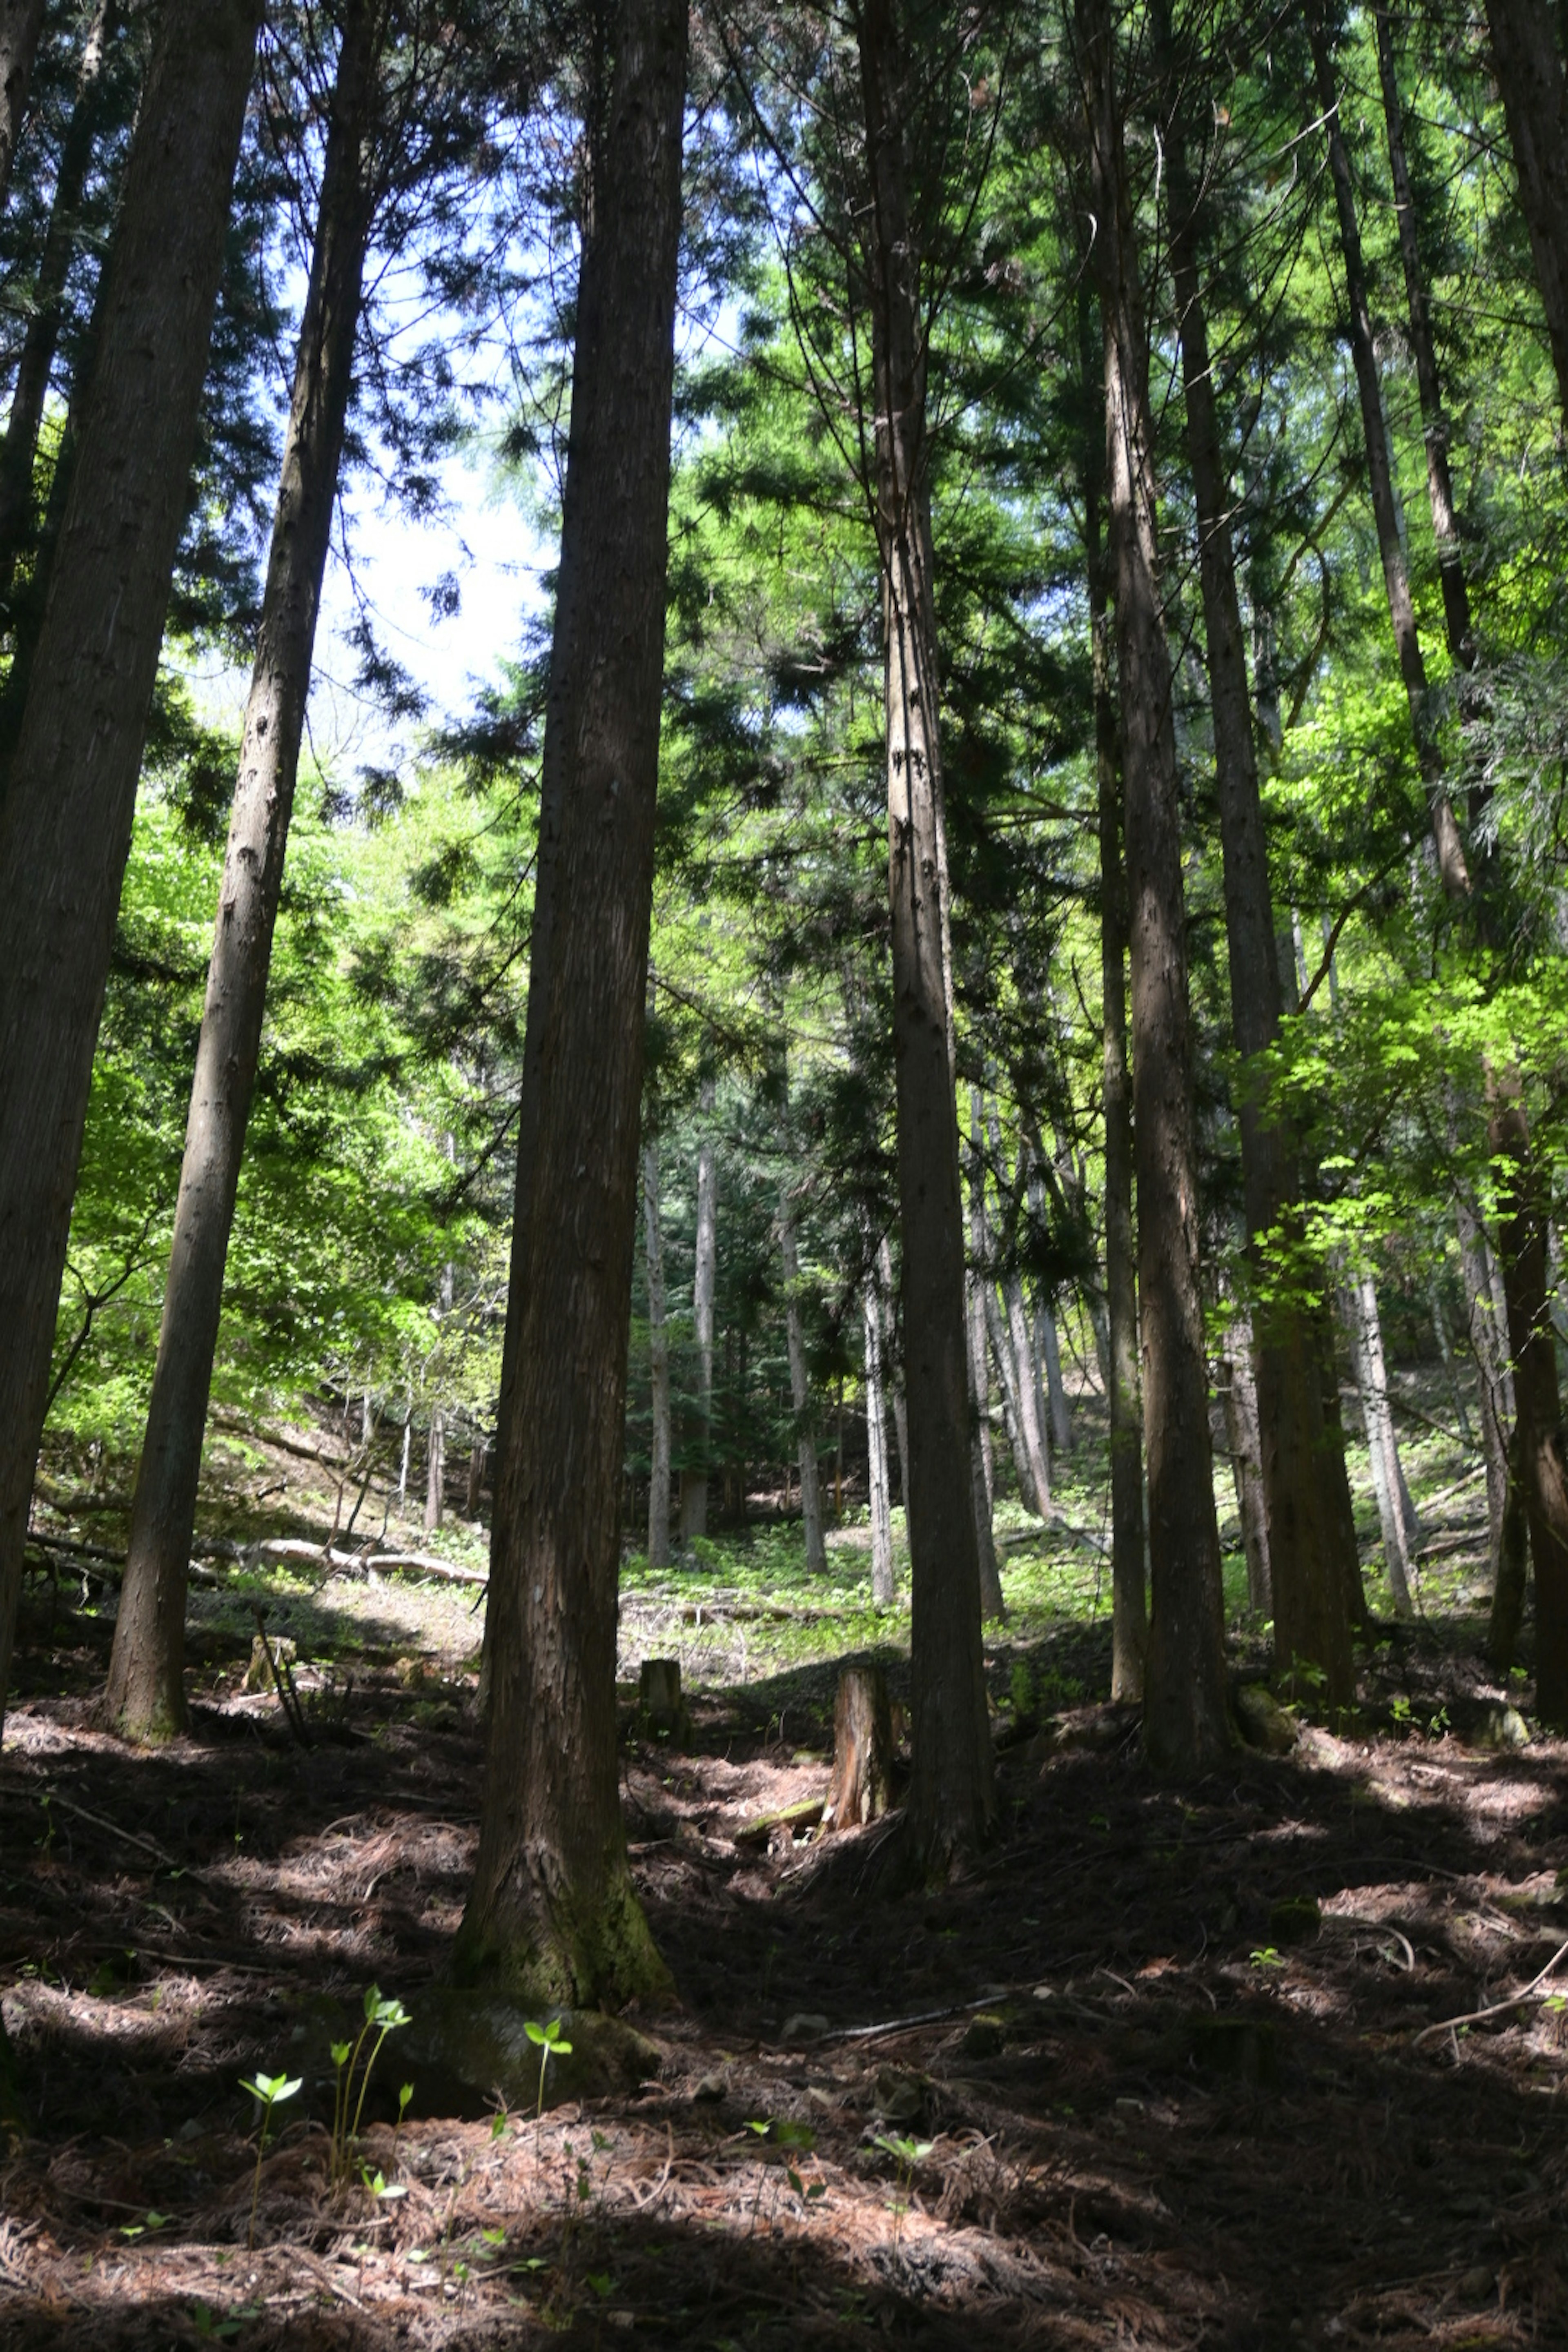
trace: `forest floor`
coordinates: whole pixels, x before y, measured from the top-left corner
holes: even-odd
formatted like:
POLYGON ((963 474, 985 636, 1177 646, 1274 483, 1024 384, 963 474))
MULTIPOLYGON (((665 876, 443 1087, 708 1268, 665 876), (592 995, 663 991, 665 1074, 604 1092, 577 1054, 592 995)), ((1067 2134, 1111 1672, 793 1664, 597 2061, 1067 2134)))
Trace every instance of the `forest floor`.
MULTIPOLYGON (((0 2168, 0 2340, 9 2352, 60 2347, 574 2345, 961 2347, 1491 2347, 1568 2343, 1567 2006, 1568 1743, 1530 1737, 1528 1675, 1500 1685, 1483 1663, 1484 1528, 1468 1458, 1432 1429, 1407 1459, 1428 1533, 1421 1613, 1365 1659, 1363 1715, 1344 1738, 1304 1723, 1287 1755, 1239 1748, 1223 1773, 1175 1790, 1148 1773, 1129 1716, 1104 1704, 1110 1638, 1093 1551, 1005 1520, 1010 1622, 988 1642, 1002 1809, 995 1849, 950 1888, 891 1898, 876 1886, 873 1831, 818 1842, 753 1823, 826 1790, 839 1660, 875 1654, 901 1696, 908 1619, 860 1621, 864 1562, 850 1534, 814 1589, 778 1532, 660 1578, 628 1569, 623 1656, 682 1654, 693 1722, 679 1747, 639 1738, 626 1701, 625 1809, 637 1883, 679 1991, 677 2009, 635 2021, 651 2042, 642 2079, 616 2095, 552 2107, 420 2097, 395 2128, 399 2034, 379 2060, 353 2187, 329 2184, 332 2036, 372 1983, 406 2005, 410 2048, 447 1961, 472 1860, 477 1812, 473 1593, 461 1585, 228 1563, 199 1599, 190 1738, 144 1755, 91 1727, 111 1629, 112 1588, 30 1583, 0 1783, 3 2000, 29 2120, 0 2168), (258 1604, 296 1652, 310 1745, 290 1738, 273 1693, 243 1690, 258 1604), (252 2249, 257 2072, 302 2077, 263 2154, 252 2249)), ((293 1499, 298 1540, 331 1518, 330 1480, 293 1499)), ((1263 1670, 1263 1637, 1237 1614, 1231 1643, 1238 1680, 1263 1670)), ((236 1470, 220 1500, 232 1517, 268 1465, 236 1470)), ((1088 1466, 1067 1516, 1097 1529, 1088 1466)))

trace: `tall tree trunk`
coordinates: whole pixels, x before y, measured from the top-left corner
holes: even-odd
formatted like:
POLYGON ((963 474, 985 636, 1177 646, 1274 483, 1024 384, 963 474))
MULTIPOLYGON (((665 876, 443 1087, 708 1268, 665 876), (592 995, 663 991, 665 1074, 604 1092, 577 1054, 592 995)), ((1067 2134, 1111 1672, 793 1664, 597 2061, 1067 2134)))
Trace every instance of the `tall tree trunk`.
POLYGON ((258 1062, 271 951, 313 658, 314 637, 337 488, 373 203, 367 136, 376 104, 378 56, 384 35, 384 0, 358 0, 347 21, 334 94, 311 273, 301 325, 264 595, 199 1038, 155 1370, 133 1499, 128 1555, 105 1700, 108 1716, 132 1738, 154 1738, 184 1727, 184 1617, 205 1419, 245 1138, 258 1062))
POLYGON ((1500 1212, 1500 1244, 1517 1410, 1514 1456, 1526 1514, 1535 1582, 1537 1711, 1545 1724, 1560 1728, 1568 1726, 1568 1483, 1554 1338, 1547 1301, 1545 1273, 1545 1219, 1539 1201, 1523 1107, 1513 1086, 1494 1080, 1490 1090, 1489 1139, 1503 1186, 1500 1212))
POLYGON ((1449 431, 1437 373, 1429 309, 1420 255, 1415 202, 1405 153, 1403 109, 1400 97, 1389 12, 1385 0, 1377 0, 1374 14, 1379 69, 1401 257, 1406 289, 1409 339, 1415 368, 1425 440, 1429 502, 1436 543, 1448 648, 1457 673, 1462 677, 1474 665, 1476 656, 1467 583, 1448 461, 1449 431))
POLYGON ((1116 87, 1110 0, 1079 0, 1078 18, 1098 232, 1095 247, 1105 344, 1108 488, 1114 565, 1131 945, 1133 1108, 1152 1591, 1144 1707, 1144 1742, 1156 1765, 1176 1773, 1202 1770, 1227 1752, 1231 1738, 1225 1683, 1221 1565, 1214 1501, 1201 1282, 1184 908, 1170 657, 1158 585, 1153 443, 1141 291, 1116 87))
POLYGON ((792 1201, 787 1185, 781 1189, 779 1230, 784 1277, 786 1334, 794 1416, 797 1436, 802 1515, 808 1573, 825 1573, 826 1567, 821 1489, 815 1421, 809 1384, 801 1301, 797 1241, 792 1201))
POLYGON ((1519 180, 1521 208, 1525 218, 1564 416, 1568 420, 1568 82, 1550 0, 1487 0, 1486 12, 1495 70, 1519 180))
POLYGON ((1053 1308, 1045 1298, 1038 1299, 1036 1309, 1037 1362, 1043 1356, 1053 1454, 1061 1456, 1073 1449, 1071 1418, 1063 1379, 1058 1339, 1053 1308))
POLYGON ((872 1591, 873 1603, 878 1609, 892 1608, 896 1599, 892 1547, 884 1380, 882 1367, 881 1308, 874 1275, 868 1279, 863 1291, 863 1311, 872 1591))
POLYGON ((966 1285, 969 1380, 971 1395, 970 1474, 975 1522, 983 1620, 998 1620, 1006 1615, 994 1533, 994 1465, 989 1410, 990 1388, 984 1307, 980 1277, 971 1273, 966 1285))
MULTIPOLYGON (((1247 1574, 1249 1606, 1261 1615, 1272 1615, 1274 1609, 1268 1512, 1263 1483, 1258 1396, 1254 1372, 1254 1344, 1247 1316, 1242 1315, 1230 1328, 1224 1361, 1227 1376, 1223 1388, 1223 1401, 1247 1574)), ((1337 1595, 1342 1608, 1343 1593, 1337 1595)))
POLYGON ((1410 1577, 1409 1532, 1405 1515, 1404 1480, 1388 1400, 1386 1369, 1375 1287, 1370 1275, 1358 1277, 1349 1291, 1351 1327, 1355 1344, 1357 1376, 1384 1544, 1385 1567, 1396 1613, 1405 1618, 1413 1613, 1410 1577))
MULTIPOLYGON (((1234 504, 1221 440, 1200 275, 1202 225, 1188 162, 1186 124, 1179 117, 1171 126, 1172 264, 1183 364, 1187 448, 1198 525, 1201 582, 1221 830, 1232 1022, 1237 1050, 1249 1064, 1275 1045, 1281 1013, 1275 925, 1230 520, 1234 504)), ((1335 1557, 1333 1523, 1323 1507, 1322 1463, 1325 1446, 1320 1389, 1303 1316, 1293 1299, 1271 1297, 1265 1258, 1269 1235, 1300 1233, 1300 1181, 1291 1138, 1245 1075, 1237 1098, 1247 1234, 1258 1297, 1251 1323, 1277 1664, 1283 1677, 1308 1664, 1324 1676, 1316 1695, 1335 1713, 1353 1704, 1354 1686, 1342 1562, 1335 1557)), ((1168 0, 1159 0, 1160 46, 1173 63, 1168 0)))
POLYGON ((1509 1447, 1514 1415, 1508 1369, 1502 1359, 1486 1237, 1479 1220, 1461 1194, 1457 1202, 1457 1220, 1468 1307, 1468 1331, 1477 1371, 1478 1400, 1487 1484, 1491 1562, 1495 1584, 1510 1487, 1509 1447))
POLYGON ((979 1565, 969 1465, 963 1239, 952 1038, 946 845, 940 760, 938 673, 926 412, 926 315, 908 198, 905 110, 914 76, 894 0, 861 0, 857 15, 870 198, 866 229, 872 320, 876 516, 885 635, 885 706, 898 1156, 903 1251, 903 1325, 910 1444, 906 1501, 911 1560, 913 1762, 908 1816, 915 1853, 938 1870, 986 1835, 995 1814, 994 1766, 984 1690, 979 1565))
POLYGON ((0 199, 8 188, 25 115, 33 67, 42 30, 47 0, 0 0, 0 199))
MULTIPOLYGON (((681 1472, 680 1537, 686 1546, 707 1535, 709 1501, 709 1453, 711 1438, 714 1307, 717 1261, 716 1234, 717 1172, 715 1149, 711 1132, 706 1129, 699 1143, 693 1305, 694 1331, 698 1360, 697 1441, 700 1466, 681 1472)), ((705 1121, 712 1118, 716 1097, 715 1080, 705 1076, 700 1085, 699 1109, 705 1121)))
POLYGON ((437 1531, 442 1525, 444 1514, 446 1454, 445 1448, 446 1423, 443 1408, 437 1403, 431 1410, 426 1465, 426 1487, 424 1517, 425 1529, 428 1534, 437 1531))
POLYGON ((1112 1699, 1134 1703, 1142 1698, 1147 1636, 1146 1546, 1133 1197, 1131 1086, 1127 1050, 1126 974, 1128 921, 1118 730, 1112 684, 1112 646, 1100 525, 1104 456, 1102 440, 1087 454, 1084 473, 1095 728, 1100 895, 1106 1308, 1105 1371, 1108 1401, 1112 1570, 1112 1699))
POLYGON ((10 609, 17 567, 30 538, 34 474, 41 424, 63 320, 65 286, 79 247, 81 202, 103 120, 104 58, 117 32, 121 15, 117 0, 100 0, 83 47, 71 115, 62 141, 47 233, 31 296, 26 330, 16 364, 5 435, 0 445, 0 608, 10 609))
POLYGON ((478 1519, 481 1509, 483 1481, 488 1447, 483 1437, 477 1430, 474 1434, 468 1459, 466 1491, 466 1517, 471 1524, 478 1519))
POLYGON ((909 1422, 906 1391, 902 1370, 890 1245, 885 1234, 879 1243, 878 1255, 879 1286, 883 1313, 883 1359, 886 1382, 890 1395, 899 1463, 899 1501, 908 1509, 909 1422))
POLYGON ((1327 126, 1330 163, 1345 275, 1349 335, 1359 394, 1367 478, 1398 662, 1406 693, 1419 767, 1427 795, 1432 832, 1441 879, 1449 898, 1463 899, 1469 896, 1470 879, 1445 781, 1443 759, 1434 727, 1425 662, 1417 630, 1398 514, 1350 158, 1340 121, 1333 50, 1320 0, 1310 0, 1305 17, 1314 61, 1320 106, 1327 126))
POLYGON ((129 163, 120 220, 100 303, 102 338, 83 406, 81 440, 0 817, 0 1695, 8 1674, 28 1504, 47 1395, 50 1359, 89 1083, 170 583, 185 499, 232 186, 257 40, 260 0, 165 0, 129 163))
MULTIPOLYGON (((1050 1482, 1043 1423, 1038 1408, 1038 1396, 1034 1353, 1017 1266, 1003 1265, 1001 1288, 1005 1315, 1005 1335, 1002 1343, 1013 1366, 1012 1393, 1027 1487, 1033 1491, 1035 1508, 1045 1517, 1051 1512, 1050 1482)), ((1006 1167, 998 1117, 993 1106, 987 1114, 987 1130, 999 1181, 1006 1167)), ((1014 1194, 1014 1212, 1019 1204, 1014 1194)))
POLYGON ((509 1316, 499 1421, 489 1610, 491 1675, 479 1853, 454 1963, 462 1980, 500 1983, 531 2003, 617 2004, 668 1986, 631 1883, 619 1805, 615 1683, 620 1488, 631 1278, 635 1238, 664 637, 671 403, 687 32, 686 0, 623 0, 616 12, 608 104, 591 138, 591 193, 578 292, 572 409, 544 747, 509 1316))
POLYGON ((671 1433, 670 1370, 660 1211, 659 1167, 657 1137, 650 1133, 644 1150, 645 1247, 649 1328, 651 1409, 651 1434, 647 1553, 650 1569, 662 1570, 670 1566, 671 1433))

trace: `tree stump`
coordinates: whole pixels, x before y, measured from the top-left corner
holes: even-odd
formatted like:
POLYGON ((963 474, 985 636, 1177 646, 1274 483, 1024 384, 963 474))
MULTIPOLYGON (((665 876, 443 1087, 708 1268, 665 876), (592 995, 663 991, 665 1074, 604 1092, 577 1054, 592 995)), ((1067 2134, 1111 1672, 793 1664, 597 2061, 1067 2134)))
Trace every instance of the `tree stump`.
POLYGON ((684 1738, 689 1730, 689 1718, 682 1697, 680 1666, 678 1659, 656 1658, 641 1662, 639 1680, 639 1716, 648 1734, 676 1741, 684 1738))
POLYGON ((824 1821, 837 1830, 878 1821, 891 1807, 893 1748, 889 1706, 884 1675, 878 1666, 855 1666, 845 1669, 840 1677, 835 1708, 835 1771, 824 1821))

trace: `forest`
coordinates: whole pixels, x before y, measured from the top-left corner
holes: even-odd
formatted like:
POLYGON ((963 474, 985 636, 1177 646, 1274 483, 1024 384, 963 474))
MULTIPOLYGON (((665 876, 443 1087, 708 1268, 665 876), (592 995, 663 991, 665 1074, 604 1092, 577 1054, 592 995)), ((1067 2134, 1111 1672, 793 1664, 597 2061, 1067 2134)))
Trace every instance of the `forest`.
POLYGON ((637 2345, 1521 2351, 1568 2340, 1568 10, 1520 0, 0 0, 0 2343, 15 2350, 637 2345), (395 589, 476 653, 457 698, 388 605, 395 589), (481 509, 517 551, 504 613, 468 546, 481 509))

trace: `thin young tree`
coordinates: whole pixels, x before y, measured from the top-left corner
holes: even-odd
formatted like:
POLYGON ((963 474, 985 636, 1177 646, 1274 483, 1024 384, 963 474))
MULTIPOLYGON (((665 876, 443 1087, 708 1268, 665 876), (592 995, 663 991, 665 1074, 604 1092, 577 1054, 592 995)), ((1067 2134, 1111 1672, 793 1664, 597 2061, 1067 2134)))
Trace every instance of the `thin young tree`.
MULTIPOLYGON (((352 383, 364 264, 379 187, 374 128, 384 98, 378 69, 390 23, 387 0, 349 0, 332 91, 310 274, 299 337, 271 544, 196 1057, 156 1364, 133 1499, 127 1565, 106 1693, 107 1716, 129 1737, 152 1739, 182 1729, 185 1720, 183 1673, 186 1584, 208 1399, 247 1120, 256 1082, 271 957, 352 383)), ((440 1416, 432 1413, 431 1459, 440 1461, 440 1416)))
POLYGON ((714 1357, 714 1315, 717 1266, 717 1161, 712 1123, 717 1096, 714 1076, 706 1074, 700 1082, 699 1113, 703 1122, 698 1150, 695 1248, 693 1287, 693 1325, 697 1356, 696 1464, 682 1469, 680 1495, 680 1539, 684 1547, 707 1535, 709 1508, 709 1453, 711 1438, 714 1357))
POLYGON ((255 56, 261 0, 164 0, 128 167, 121 212, 100 300, 96 362, 83 398, 80 442, 0 816, 0 1694, 8 1673, 30 1493, 47 1395, 50 1359, 89 1088, 165 611, 184 505, 232 187, 255 56))
POLYGON ((1152 1592, 1144 1700, 1144 1741, 1152 1760, 1173 1773, 1201 1770, 1226 1752, 1231 1741, 1224 1675, 1223 1593, 1214 1496, 1200 1266, 1191 1030, 1170 656, 1159 586, 1152 433, 1142 300, 1119 94, 1113 20, 1109 0, 1080 0, 1075 22, 1097 232, 1093 249, 1104 339, 1108 502, 1114 576, 1130 941, 1134 1145, 1152 1592))
POLYGON ((545 737, 505 1360, 499 1412, 488 1627, 490 1680, 479 1855, 454 1961, 460 1979, 503 1987, 530 2000, 616 2006, 668 1986, 631 1881, 619 1803, 615 1685, 621 1478, 664 647, 671 411, 687 37, 687 0, 626 0, 594 24, 571 412, 545 737))

